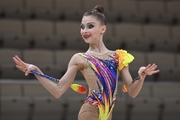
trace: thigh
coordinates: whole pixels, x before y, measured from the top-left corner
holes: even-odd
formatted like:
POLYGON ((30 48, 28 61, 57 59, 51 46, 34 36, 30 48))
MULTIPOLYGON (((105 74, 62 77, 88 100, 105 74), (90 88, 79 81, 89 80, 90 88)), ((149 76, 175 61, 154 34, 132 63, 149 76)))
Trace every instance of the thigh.
POLYGON ((78 116, 78 120, 98 120, 98 115, 94 114, 94 112, 90 111, 86 110, 88 111, 85 111, 78 116))
MULTIPOLYGON (((98 116, 99 118, 98 114, 97 114, 92 111, 87 111, 89 110, 85 111, 78 116, 78 120, 98 120, 98 116)), ((112 113, 109 118, 106 120, 112 120, 112 113)))
POLYGON ((112 113, 111 113, 108 119, 108 120, 112 120, 112 113))
POLYGON ((84 103, 81 108, 78 116, 78 120, 98 120, 99 115, 98 114, 98 108, 88 103, 84 103))

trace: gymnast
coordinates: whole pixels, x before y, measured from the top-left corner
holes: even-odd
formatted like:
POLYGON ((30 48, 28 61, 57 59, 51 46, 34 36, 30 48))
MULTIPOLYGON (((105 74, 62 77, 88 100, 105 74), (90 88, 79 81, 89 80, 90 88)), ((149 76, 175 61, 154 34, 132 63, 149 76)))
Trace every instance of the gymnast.
MULTIPOLYGON (((141 66, 137 72, 138 77, 136 79, 132 79, 129 70, 129 64, 133 61, 134 57, 129 53, 125 50, 120 49, 114 50, 109 50, 103 42, 103 36, 105 33, 107 28, 106 23, 106 18, 104 14, 104 8, 98 4, 94 8, 84 13, 81 23, 80 28, 80 33, 85 42, 85 43, 89 44, 89 48, 85 52, 81 53, 77 53, 73 55, 69 62, 67 72, 60 78, 58 83, 54 83, 54 82, 44 77, 35 74, 36 77, 43 86, 56 98, 60 98, 67 90, 73 82, 75 78, 76 74, 78 70, 82 73, 87 83, 88 87, 88 95, 80 109, 78 116, 78 120, 112 120, 112 115, 113 109, 115 105, 118 83, 118 77, 121 75, 124 86, 124 88, 132 98, 136 97, 140 91, 143 85, 146 75, 152 75, 159 72, 156 64, 149 64, 146 66, 141 66)), ((12 58, 16 64, 16 67, 23 72, 24 72, 26 76, 33 70, 42 74, 44 73, 35 65, 27 63, 22 61, 17 55, 12 58)))

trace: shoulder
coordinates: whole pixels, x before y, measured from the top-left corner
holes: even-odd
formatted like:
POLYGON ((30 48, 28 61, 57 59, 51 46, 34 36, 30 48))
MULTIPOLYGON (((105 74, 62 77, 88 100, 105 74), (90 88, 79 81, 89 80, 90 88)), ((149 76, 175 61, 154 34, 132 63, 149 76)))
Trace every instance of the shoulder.
POLYGON ((120 72, 125 66, 126 68, 129 64, 130 63, 134 60, 134 56, 129 53, 125 50, 119 49, 117 49, 116 52, 116 57, 118 58, 119 64, 118 68, 120 72))
POLYGON ((69 65, 70 66, 75 65, 80 69, 82 69, 84 64, 84 61, 81 55, 79 54, 81 53, 77 53, 73 55, 70 60, 69 65))
POLYGON ((127 50, 121 49, 116 49, 115 52, 118 53, 128 53, 127 50))
POLYGON ((82 56, 81 58, 80 53, 75 53, 77 54, 74 54, 71 58, 70 62, 77 63, 77 64, 82 62, 82 56))
POLYGON ((116 55, 119 57, 132 57, 134 59, 133 55, 129 53, 125 50, 121 49, 116 49, 118 50, 115 50, 116 55))

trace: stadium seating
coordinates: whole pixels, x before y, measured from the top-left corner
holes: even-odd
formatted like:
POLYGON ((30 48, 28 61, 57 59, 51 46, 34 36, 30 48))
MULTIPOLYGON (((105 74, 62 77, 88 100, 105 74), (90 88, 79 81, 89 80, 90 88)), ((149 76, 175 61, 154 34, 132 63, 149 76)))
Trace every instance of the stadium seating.
POLYGON ((116 24, 115 25, 115 41, 117 41, 113 44, 116 45, 114 46, 119 45, 118 47, 123 49, 130 50, 134 50, 147 51, 148 49, 148 42, 144 40, 146 40, 147 39, 143 39, 143 30, 142 32, 143 26, 139 24, 129 23, 118 23, 116 24))
POLYGON ((29 111, 30 107, 29 109, 30 100, 28 98, 22 97, 5 97, 1 98, 1 114, 0 119, 5 120, 13 120, 11 119, 16 120, 24 119, 29 119, 29 111))
POLYGON ((65 101, 61 100, 63 99, 58 99, 60 100, 50 97, 36 97, 33 99, 34 103, 34 110, 32 119, 35 120, 39 120, 41 119, 46 120, 53 119, 51 120, 56 120, 60 119, 64 116, 63 112, 64 106, 63 108, 63 104, 65 104, 65 101))
POLYGON ((161 1, 155 1, 148 0, 144 1, 140 1, 139 4, 139 8, 140 14, 145 23, 159 23, 170 24, 171 21, 169 21, 168 16, 166 12, 166 8, 165 10, 166 6, 165 5, 166 3, 160 0, 161 1))
POLYGON ((14 18, 12 19, 17 18, 23 19, 27 17, 26 16, 24 13, 25 13, 25 5, 24 0, 15 0, 17 1, 11 0, 1 0, 0 3, 0 13, 2 18, 14 18))
MULTIPOLYGON (((142 89, 136 98, 131 98, 128 93, 122 92, 121 88, 123 84, 121 76, 119 78, 117 100, 113 114, 113 120, 140 120, 144 119, 149 120, 179 120, 180 116, 179 112, 180 108, 179 104, 180 100, 180 86, 179 82, 180 74, 180 24, 180 0, 78 0, 74 1, 70 0, 0 0, 0 119, 5 120, 68 120, 72 120, 77 119, 79 110, 85 99, 88 93, 82 95, 73 91, 72 89, 68 89, 66 93, 59 99, 55 99, 39 82, 34 75, 30 74, 27 76, 16 68, 12 58, 14 55, 18 55, 23 61, 37 65, 45 74, 58 78, 63 76, 67 69, 69 61, 74 54, 80 52, 85 52, 88 48, 88 44, 85 43, 80 34, 80 26, 82 17, 84 13, 98 4, 104 7, 107 20, 107 30, 103 39, 106 46, 112 50, 121 49, 125 49, 135 57, 134 61, 130 64, 129 69, 133 79, 138 75, 139 67, 154 63, 158 64, 159 73, 152 76, 146 76, 142 89)), ((74 82, 84 85, 88 89, 87 83, 79 70, 74 82)))
POLYGON ((151 99, 149 98, 150 99, 141 98, 137 98, 132 100, 133 107, 132 109, 131 120, 139 120, 145 118, 148 120, 154 120, 158 119, 158 110, 159 100, 156 98, 151 99))
POLYGON ((22 21, 23 20, 13 19, 0 19, 0 36, 1 40, 0 45, 1 48, 15 48, 22 49, 30 47, 29 45, 30 41, 26 40, 25 41, 25 36, 23 35, 24 33, 24 25, 22 21))
POLYGON ((180 109, 180 108, 179 104, 180 106, 179 101, 180 101, 179 98, 165 98, 164 103, 165 106, 163 116, 163 120, 179 119, 180 119, 180 117, 178 112, 180 109))
POLYGON ((141 20, 140 15, 138 11, 138 6, 136 1, 132 0, 127 1, 125 0, 112 0, 111 2, 112 6, 111 7, 112 11, 110 15, 109 16, 110 21, 112 18, 112 21, 127 22, 142 22, 142 18, 141 20))
POLYGON ((28 1, 30 0, 24 0, 25 4, 26 2, 25 7, 26 5, 25 10, 26 18, 29 19, 27 18, 31 19, 29 18, 34 19, 36 18, 41 19, 54 19, 54 13, 55 13, 53 1, 51 0, 34 0, 28 1))
POLYGON ((173 24, 176 24, 180 22, 180 15, 179 14, 180 10, 179 5, 180 7, 180 2, 175 0, 171 1, 168 1, 166 2, 167 6, 167 12, 169 20, 171 20, 173 24))

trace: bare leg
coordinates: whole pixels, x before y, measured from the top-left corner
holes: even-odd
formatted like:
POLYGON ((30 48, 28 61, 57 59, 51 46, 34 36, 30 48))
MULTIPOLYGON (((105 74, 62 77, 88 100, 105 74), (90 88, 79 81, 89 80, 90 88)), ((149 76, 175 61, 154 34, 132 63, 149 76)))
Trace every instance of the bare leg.
POLYGON ((88 103, 86 103, 83 105, 82 106, 79 113, 78 118, 78 120, 98 120, 99 115, 98 114, 98 108, 88 103))
MULTIPOLYGON (((78 120, 98 120, 99 116, 98 112, 98 108, 88 103, 85 103, 81 108, 78 116, 78 120)), ((110 114, 109 118, 106 120, 112 120, 112 114, 110 114)))
POLYGON ((111 113, 108 119, 108 120, 112 120, 112 115, 111 113))
POLYGON ((78 120, 98 120, 98 114, 93 111, 88 110, 86 111, 85 111, 78 116, 78 120))

